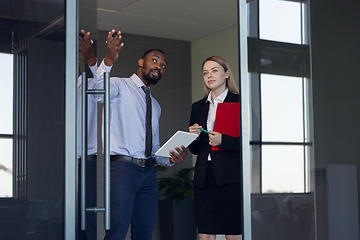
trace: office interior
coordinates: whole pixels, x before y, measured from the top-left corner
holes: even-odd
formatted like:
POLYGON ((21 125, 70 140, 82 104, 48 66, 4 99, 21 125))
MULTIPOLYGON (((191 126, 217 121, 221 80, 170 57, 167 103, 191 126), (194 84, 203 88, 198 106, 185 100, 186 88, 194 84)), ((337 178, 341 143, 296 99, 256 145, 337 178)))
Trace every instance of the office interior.
MULTIPOLYGON (((360 6, 356 1, 264 0, 237 1, 233 0, 138 0, 116 1, 95 0, 72 2, 68 0, 45 1, 35 0, 12 0, 0 4, 0 53, 11 57, 12 69, 4 69, 1 83, 4 87, 1 93, 3 126, 9 123, 10 129, 0 126, 0 175, 11 182, 6 187, 10 191, 0 196, 0 239, 76 239, 76 207, 77 171, 75 121, 75 103, 77 68, 77 34, 79 29, 90 31, 99 65, 106 53, 106 36, 111 29, 122 30, 124 46, 110 76, 129 76, 136 71, 137 60, 149 48, 161 48, 165 53, 169 63, 164 76, 158 84, 152 87, 152 93, 163 108, 160 123, 160 142, 163 143, 178 130, 187 131, 191 104, 204 96, 201 64, 208 56, 217 55, 227 60, 240 87, 244 138, 242 143, 245 150, 239 157, 244 177, 243 200, 244 215, 244 239, 310 240, 359 239, 359 182, 358 171, 360 153, 357 146, 360 136, 358 103, 360 99, 358 92, 360 71, 358 57, 360 53, 360 32, 356 29, 360 22, 360 6), (261 4, 294 4, 300 8, 300 43, 261 38, 261 4), (277 131, 293 132, 291 114, 293 109, 300 109, 296 130, 300 138, 277 138, 277 131), (301 98, 294 103, 300 106, 287 108, 280 94, 287 96, 298 94, 301 98), (284 88, 290 81, 297 83, 298 89, 284 88), (274 87, 276 97, 265 91, 265 86, 274 87), (265 108, 269 106, 270 111, 277 112, 278 116, 269 115, 265 108), (12 94, 10 99, 5 92, 9 84, 12 94), (279 76, 278 80, 270 80, 274 76, 279 76)), ((98 150, 98 205, 103 206, 103 153, 98 150)), ((194 159, 189 152, 185 161, 168 170, 172 173, 193 166, 194 159)), ((102 239, 104 231, 103 213, 98 213, 98 239, 102 239)), ((153 240, 161 240, 161 225, 158 221, 153 234, 153 240)), ((91 72, 80 59, 80 71, 91 72)), ((292 16, 280 11, 286 18, 292 16)), ((159 171, 158 177, 167 175, 159 171)), ((101 124, 102 120, 100 114, 97 121, 101 124)))

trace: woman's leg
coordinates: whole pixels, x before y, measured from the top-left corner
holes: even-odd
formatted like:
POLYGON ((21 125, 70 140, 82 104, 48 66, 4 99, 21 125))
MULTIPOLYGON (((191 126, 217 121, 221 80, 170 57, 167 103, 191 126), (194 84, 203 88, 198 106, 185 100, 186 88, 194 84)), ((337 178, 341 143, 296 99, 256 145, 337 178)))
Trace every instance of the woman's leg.
POLYGON ((242 235, 225 235, 226 240, 242 240, 242 235))
POLYGON ((199 240, 214 240, 216 239, 216 235, 212 234, 199 234, 199 240))

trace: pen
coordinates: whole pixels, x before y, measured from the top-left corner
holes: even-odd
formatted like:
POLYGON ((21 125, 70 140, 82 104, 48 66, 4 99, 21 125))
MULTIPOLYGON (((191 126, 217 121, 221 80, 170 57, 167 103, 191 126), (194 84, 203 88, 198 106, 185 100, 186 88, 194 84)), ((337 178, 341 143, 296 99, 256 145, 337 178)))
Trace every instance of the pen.
MULTIPOLYGON (((208 134, 210 134, 208 131, 202 128, 200 128, 198 129, 208 134)), ((193 126, 195 126, 194 124, 193 126)))
POLYGON ((200 130, 208 134, 210 134, 208 131, 202 128, 199 128, 200 130))

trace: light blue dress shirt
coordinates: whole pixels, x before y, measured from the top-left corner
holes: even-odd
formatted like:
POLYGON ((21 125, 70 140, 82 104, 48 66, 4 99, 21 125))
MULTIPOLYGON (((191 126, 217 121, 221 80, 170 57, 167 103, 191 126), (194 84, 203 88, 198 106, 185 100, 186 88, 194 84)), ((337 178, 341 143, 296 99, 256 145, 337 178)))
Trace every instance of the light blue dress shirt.
MULTIPOLYGON (((124 155, 136 158, 145 158, 145 147, 146 125, 145 121, 146 117, 146 102, 145 93, 141 87, 145 86, 141 79, 134 73, 130 78, 126 78, 110 77, 110 155, 124 155)), ((173 165, 167 157, 155 156, 154 153, 160 148, 159 139, 159 120, 161 113, 161 108, 158 102, 151 96, 152 102, 152 139, 153 144, 151 157, 156 158, 157 163, 161 165, 165 165, 169 166, 173 165)), ((104 72, 110 72, 112 66, 110 67, 106 66, 103 60, 98 69, 96 81, 97 82, 96 89, 103 89, 104 80, 103 75, 104 72)), ((98 101, 103 102, 103 95, 98 95, 98 101)))
MULTIPOLYGON (((88 126, 87 141, 87 145, 88 155, 97 155, 97 96, 93 94, 88 96, 88 126)), ((77 157, 81 159, 82 149, 81 151, 82 145, 82 76, 79 76, 77 80, 77 157)), ((88 78, 88 89, 95 89, 96 83, 94 78, 88 78)), ((93 76, 97 77, 97 63, 93 67, 89 67, 92 72, 93 76)))

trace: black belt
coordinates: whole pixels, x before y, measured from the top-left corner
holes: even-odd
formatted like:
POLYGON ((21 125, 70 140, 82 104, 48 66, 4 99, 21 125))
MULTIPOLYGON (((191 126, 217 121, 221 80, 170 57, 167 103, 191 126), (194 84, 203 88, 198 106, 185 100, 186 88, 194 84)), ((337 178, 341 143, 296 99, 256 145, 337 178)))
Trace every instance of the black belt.
MULTIPOLYGON (((88 155, 87 158, 87 162, 95 162, 97 159, 97 155, 88 155)), ((81 161, 81 158, 78 159, 80 164, 81 161)))
POLYGON ((129 156, 121 155, 111 155, 110 158, 111 161, 119 161, 123 162, 132 163, 140 167, 147 167, 152 166, 156 164, 156 160, 153 158, 146 159, 144 158, 134 158, 129 156))

